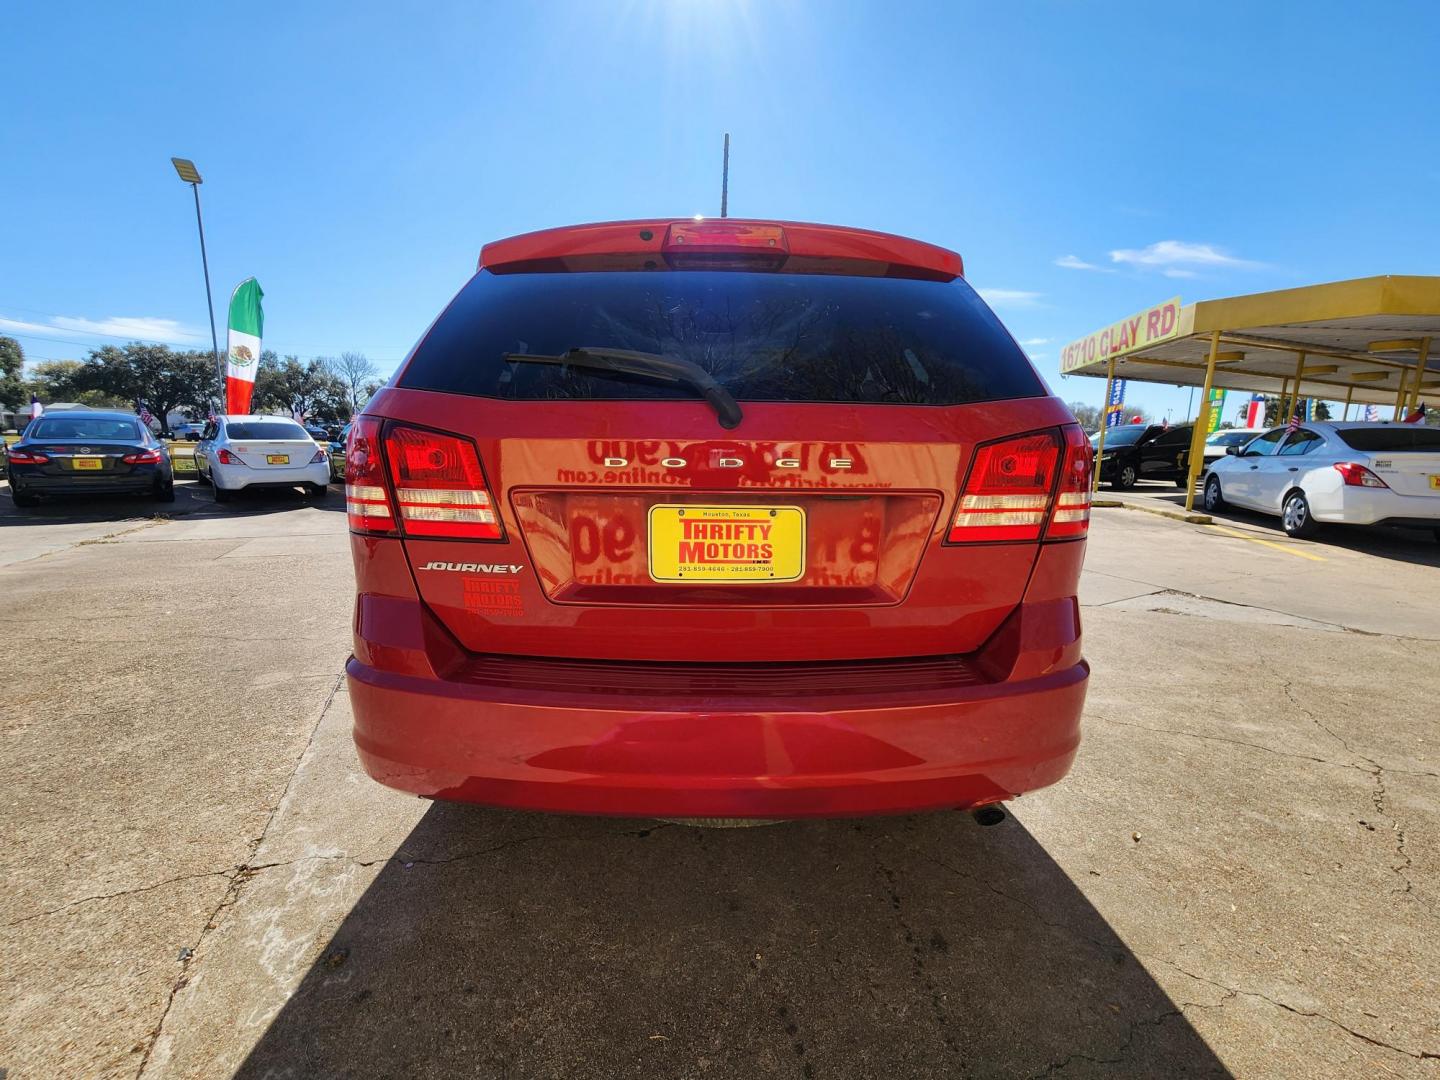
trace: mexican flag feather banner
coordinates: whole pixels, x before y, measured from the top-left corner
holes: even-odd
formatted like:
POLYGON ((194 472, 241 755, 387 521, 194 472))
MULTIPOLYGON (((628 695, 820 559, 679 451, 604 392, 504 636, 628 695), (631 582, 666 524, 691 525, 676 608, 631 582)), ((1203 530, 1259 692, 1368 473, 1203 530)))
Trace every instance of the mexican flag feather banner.
POLYGON ((229 308, 226 375, 225 380, 226 414, 231 415, 243 415, 249 412, 258 362, 260 356, 263 327, 262 290, 255 278, 251 277, 239 284, 232 294, 229 308))

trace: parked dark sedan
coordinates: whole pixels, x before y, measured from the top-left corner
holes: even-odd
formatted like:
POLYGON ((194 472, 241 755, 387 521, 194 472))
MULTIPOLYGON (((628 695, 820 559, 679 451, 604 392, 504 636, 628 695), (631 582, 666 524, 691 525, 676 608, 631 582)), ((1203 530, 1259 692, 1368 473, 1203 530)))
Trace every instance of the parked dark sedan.
POLYGON ((133 415, 121 412, 86 411, 51 412, 32 421, 8 453, 7 473, 13 499, 17 507, 35 506, 41 496, 74 494, 129 493, 145 495, 167 502, 175 501, 173 474, 168 449, 133 415))
MULTIPOLYGON (((1116 427, 1106 430, 1103 452, 1099 464, 1101 481, 1116 489, 1128 489, 1141 479, 1173 481, 1177 486, 1184 486, 1188 473, 1188 463, 1193 424, 1171 426, 1134 424, 1116 427)), ((1091 436, 1092 445, 1098 446, 1098 434, 1091 436)))

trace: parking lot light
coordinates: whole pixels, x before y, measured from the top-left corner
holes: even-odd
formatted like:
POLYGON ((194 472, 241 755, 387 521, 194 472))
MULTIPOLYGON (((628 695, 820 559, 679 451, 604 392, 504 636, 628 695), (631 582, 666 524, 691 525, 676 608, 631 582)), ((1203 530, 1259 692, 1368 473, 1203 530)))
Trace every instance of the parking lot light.
POLYGON ((212 350, 218 376, 223 382, 224 372, 218 348, 218 336, 216 331, 205 241, 199 193, 198 189, 203 180, 192 160, 172 157, 171 161, 181 180, 191 185, 194 196, 207 300, 207 307, 212 335, 212 350))

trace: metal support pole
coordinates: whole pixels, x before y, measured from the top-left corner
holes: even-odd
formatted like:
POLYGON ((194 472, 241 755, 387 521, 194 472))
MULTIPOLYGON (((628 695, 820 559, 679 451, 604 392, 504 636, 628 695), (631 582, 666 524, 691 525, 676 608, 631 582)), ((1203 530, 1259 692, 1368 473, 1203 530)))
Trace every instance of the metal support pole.
MULTIPOLYGON (((1280 398, 1278 403, 1279 409, 1277 418, 1282 424, 1287 422, 1284 414, 1286 402, 1289 394, 1290 380, 1288 376, 1282 379, 1282 385, 1280 398)), ((1263 423, 1262 426, 1271 426, 1267 423, 1263 423)))
POLYGON ((1344 411, 1342 417, 1342 421, 1348 421, 1348 415, 1353 399, 1354 386, 1352 385, 1347 390, 1347 396, 1345 402, 1344 411))
POLYGON ((205 240, 198 187, 198 183, 191 183, 194 195, 202 258, 202 262, 207 298, 207 307, 212 335, 212 349, 218 377, 223 381, 225 372, 222 364, 218 347, 218 337, 216 330, 205 240))
POLYGON ((728 132, 724 134, 724 144, 722 174, 722 196, 720 217, 725 219, 728 215, 728 179, 730 136, 728 132))
POLYGON ((1098 444, 1094 460, 1094 465, 1092 479, 1092 492, 1098 492, 1100 472, 1100 464, 1104 449, 1105 438, 1109 420, 1109 407, 1115 374, 1116 359, 1113 357, 1108 360, 1106 390, 1102 410, 1098 444))
POLYGON ((1413 414, 1418 407, 1422 387, 1428 364, 1429 349, 1431 341, 1430 336, 1420 339, 1414 383, 1411 392, 1407 411, 1407 415, 1413 414))
POLYGON ((1201 402, 1193 430, 1188 462, 1188 479, 1185 506, 1187 512, 1193 510, 1195 486, 1203 460, 1203 451, 1210 408, 1210 399, 1220 342, 1220 330, 1214 330, 1212 335, 1201 402))
POLYGON ((1297 363, 1291 400, 1282 418, 1282 422, 1287 424, 1297 411, 1303 377, 1306 354, 1302 351, 1297 353, 1297 363))

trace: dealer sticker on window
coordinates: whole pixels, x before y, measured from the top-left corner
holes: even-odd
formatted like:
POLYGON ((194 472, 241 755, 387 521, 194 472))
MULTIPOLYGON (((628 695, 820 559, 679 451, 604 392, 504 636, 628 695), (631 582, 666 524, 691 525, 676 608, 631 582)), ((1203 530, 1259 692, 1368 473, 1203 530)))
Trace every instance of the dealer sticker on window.
POLYGON ((649 510, 649 577, 658 582, 717 582, 732 583, 796 581, 805 571, 806 523, 803 509, 792 506, 734 506, 656 505, 649 510))

